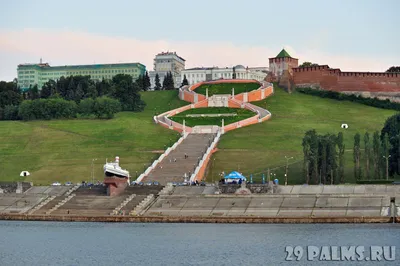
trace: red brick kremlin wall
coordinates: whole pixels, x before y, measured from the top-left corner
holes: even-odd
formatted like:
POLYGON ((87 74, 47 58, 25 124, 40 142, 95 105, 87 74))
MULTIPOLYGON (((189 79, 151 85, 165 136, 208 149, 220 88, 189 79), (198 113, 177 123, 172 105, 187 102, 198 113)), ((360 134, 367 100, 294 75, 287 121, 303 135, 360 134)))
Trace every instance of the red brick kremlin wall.
POLYGON ((323 66, 298 68, 293 68, 293 81, 296 86, 303 86, 316 85, 326 90, 331 90, 341 92, 364 92, 379 93, 383 92, 388 93, 400 93, 400 73, 387 73, 379 72, 375 73, 367 72, 343 72, 339 69, 333 69, 326 65, 321 65, 323 66))

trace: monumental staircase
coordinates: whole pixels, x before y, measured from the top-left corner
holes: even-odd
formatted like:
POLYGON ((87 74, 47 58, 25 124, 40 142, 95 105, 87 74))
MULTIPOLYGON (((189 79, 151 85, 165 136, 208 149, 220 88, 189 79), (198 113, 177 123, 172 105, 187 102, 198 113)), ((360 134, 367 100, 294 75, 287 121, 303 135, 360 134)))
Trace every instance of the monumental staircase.
POLYGON ((217 135, 214 133, 194 134, 188 134, 179 145, 160 161, 156 167, 146 176, 143 178, 142 182, 152 181, 153 182, 158 182, 163 185, 172 182, 181 182, 188 181, 196 169, 196 168, 206 152, 208 148, 212 143, 217 135))
POLYGON ((192 104, 168 111, 154 117, 154 122, 166 128, 177 131, 183 135, 173 146, 169 148, 143 173, 137 178, 136 182, 158 182, 163 185, 173 182, 192 182, 202 179, 204 175, 206 166, 212 154, 221 135, 228 131, 253 124, 264 122, 270 118, 271 114, 268 110, 252 104, 250 102, 255 101, 259 101, 273 94, 273 84, 261 81, 259 88, 250 92, 246 92, 235 95, 233 87, 232 94, 219 94, 208 97, 208 89, 206 89, 206 95, 196 94, 195 89, 203 84, 224 83, 232 83, 255 82, 254 80, 219 80, 208 82, 201 82, 192 86, 184 86, 179 91, 179 98, 192 104), (201 108, 205 107, 220 107, 243 108, 253 111, 255 116, 225 126, 222 118, 222 126, 201 126, 189 127, 185 125, 185 120, 182 125, 168 118, 177 114, 193 108, 201 108))

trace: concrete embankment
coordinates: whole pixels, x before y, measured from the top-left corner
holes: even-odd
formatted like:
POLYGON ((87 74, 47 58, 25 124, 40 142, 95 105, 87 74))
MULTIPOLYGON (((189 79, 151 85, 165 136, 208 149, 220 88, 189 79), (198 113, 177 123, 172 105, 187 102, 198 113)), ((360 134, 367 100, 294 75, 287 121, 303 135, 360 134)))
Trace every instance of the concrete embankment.
POLYGON ((4 214, 0 216, 0 220, 25 221, 48 221, 71 222, 121 222, 144 223, 255 223, 278 224, 311 223, 394 223, 400 223, 400 217, 393 218, 391 217, 231 217, 233 216, 227 217, 187 216, 183 217, 163 216, 61 216, 39 215, 32 215, 4 214))

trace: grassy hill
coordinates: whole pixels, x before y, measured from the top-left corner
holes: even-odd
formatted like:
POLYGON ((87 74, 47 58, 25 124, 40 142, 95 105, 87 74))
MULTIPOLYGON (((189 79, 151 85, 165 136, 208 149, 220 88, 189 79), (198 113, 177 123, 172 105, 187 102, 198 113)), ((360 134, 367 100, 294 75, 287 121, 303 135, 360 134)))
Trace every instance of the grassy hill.
POLYGON ((185 120, 185 125, 191 127, 199 125, 215 125, 222 126, 222 119, 224 119, 224 124, 227 125, 242 120, 249 118, 256 115, 256 113, 246 109, 231 108, 225 107, 210 107, 208 108, 193 108, 178 114, 174 116, 170 117, 173 121, 183 124, 183 120, 185 120), (192 114, 221 114, 221 116, 215 117, 190 117, 186 116, 192 114), (228 116, 225 114, 237 114, 234 116, 228 116))
POLYGON ((179 100, 177 91, 161 91, 159 92, 145 92, 141 95, 147 104, 145 111, 140 113, 123 112, 116 115, 116 119, 106 120, 60 120, 21 122, 13 121, 0 121, 0 181, 24 180, 24 177, 19 177, 19 173, 23 170, 29 171, 32 175, 26 178, 27 181, 32 181, 36 184, 46 184, 56 181, 64 182, 69 181, 79 182, 83 180, 91 181, 91 167, 92 159, 97 158, 94 165, 95 173, 95 180, 102 180, 104 176, 102 167, 106 159, 112 160, 116 155, 120 156, 120 164, 129 171, 134 178, 137 170, 139 175, 150 163, 159 156, 155 151, 164 149, 180 137, 177 133, 155 124, 152 119, 155 113, 159 113, 188 104, 179 100))
POLYGON ((297 183, 303 183, 302 164, 303 157, 301 144, 305 131, 312 129, 316 129, 318 133, 336 133, 343 131, 346 148, 346 164, 345 173, 347 182, 354 182, 353 173, 353 155, 352 151, 354 134, 358 132, 363 134, 367 131, 371 132, 381 130, 387 117, 393 115, 395 111, 380 109, 350 102, 341 102, 297 93, 289 94, 275 86, 275 95, 254 104, 267 109, 272 113, 272 118, 266 122, 234 130, 223 135, 218 145, 219 151, 215 153, 212 159, 207 176, 208 181, 216 180, 222 171, 229 172, 233 170, 238 170, 246 176, 253 174, 253 179, 261 179, 262 175, 267 173, 267 169, 271 168, 271 173, 275 173, 280 182, 284 182, 284 177, 286 161, 285 156, 294 157, 289 163, 288 179, 290 184, 297 183), (348 123, 349 129, 340 128, 342 123, 348 123))
MULTIPOLYGON (((94 162, 95 180, 102 180, 103 176, 102 167, 107 157, 110 161, 116 155, 120 156, 121 165, 130 171, 133 177, 140 173, 160 155, 156 152, 164 149, 179 138, 178 134, 153 123, 152 117, 156 114, 187 104, 179 99, 176 91, 160 91, 156 92, 144 92, 142 95, 147 104, 145 111, 140 113, 121 112, 113 120, 64 120, 23 122, 15 121, 0 121, 0 181, 24 180, 18 174, 25 169, 33 174, 25 179, 38 184, 48 184, 55 181, 65 182, 70 181, 78 182, 91 179, 91 165, 93 157, 98 159, 94 162)), ((289 166, 289 183, 302 183, 301 165, 302 157, 301 141, 305 131, 315 128, 319 133, 344 131, 348 159, 346 171, 348 183, 353 180, 352 155, 353 136, 357 132, 373 131, 381 129, 386 118, 396 112, 366 106, 349 102, 341 102, 295 93, 290 95, 277 88, 275 94, 269 98, 256 104, 271 111, 272 117, 269 121, 231 131, 224 135, 218 145, 219 151, 212 157, 212 163, 207 176, 210 181, 217 178, 219 172, 238 170, 246 175, 253 173, 256 178, 260 178, 267 168, 276 169, 271 171, 283 182, 285 155, 294 157, 289 166), (341 123, 348 123, 350 129, 344 130, 340 128, 341 123)))
POLYGON ((235 94, 239 94, 245 92, 247 92, 258 89, 260 86, 260 84, 256 82, 251 82, 249 83, 230 83, 208 84, 204 84, 195 89, 195 92, 201 94, 205 95, 206 94, 206 90, 208 87, 208 95, 211 96, 215 94, 231 94, 232 92, 232 88, 234 88, 234 92, 235 94))

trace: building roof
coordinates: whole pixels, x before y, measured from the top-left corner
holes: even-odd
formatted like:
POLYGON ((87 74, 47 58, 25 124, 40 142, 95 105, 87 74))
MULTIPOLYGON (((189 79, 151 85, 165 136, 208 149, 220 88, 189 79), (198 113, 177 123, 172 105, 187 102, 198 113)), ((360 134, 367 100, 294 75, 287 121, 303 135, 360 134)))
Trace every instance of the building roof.
POLYGON ((288 52, 284 49, 280 50, 282 51, 275 57, 278 58, 291 57, 288 52))
POLYGON ((174 55, 183 61, 187 61, 185 59, 179 56, 178 56, 176 52, 160 52, 162 53, 158 53, 156 56, 170 55, 174 55))
POLYGON ((123 63, 107 64, 103 64, 83 65, 75 65, 55 66, 51 66, 47 63, 43 64, 22 64, 18 65, 18 68, 28 68, 35 67, 40 69, 53 70, 58 70, 81 69, 85 69, 90 68, 94 69, 106 67, 131 67, 135 66, 141 68, 145 68, 144 64, 138 63, 123 63))
POLYGON ((218 67, 194 67, 196 68, 183 69, 186 70, 207 70, 218 69, 218 67))

